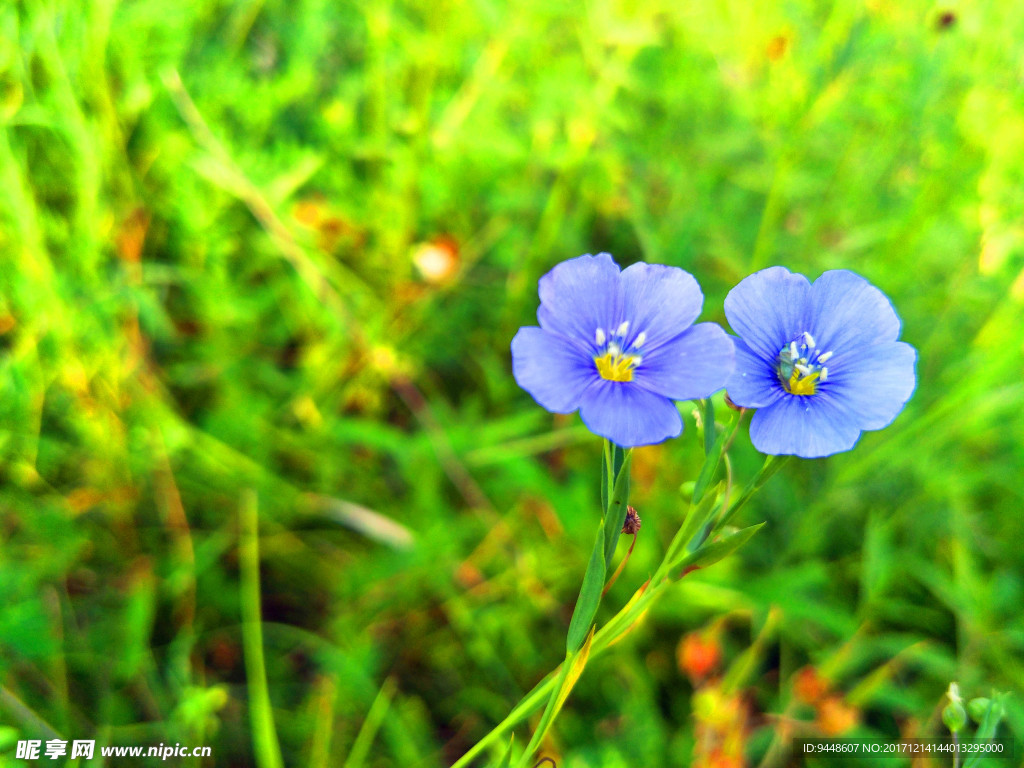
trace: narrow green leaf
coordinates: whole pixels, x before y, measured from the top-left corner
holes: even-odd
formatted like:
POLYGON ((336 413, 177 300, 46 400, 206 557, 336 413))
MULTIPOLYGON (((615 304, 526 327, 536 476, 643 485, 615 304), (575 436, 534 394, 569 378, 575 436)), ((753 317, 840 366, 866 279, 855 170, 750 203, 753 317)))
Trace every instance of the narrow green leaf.
POLYGON ((770 456, 766 459, 766 463, 757 477, 755 487, 759 489, 790 460, 790 456, 770 456))
POLYGON ((496 765, 495 768, 510 768, 512 761, 514 738, 514 733, 510 739, 507 749, 501 759, 496 765))
MULTIPOLYGON (((625 518, 629 496, 629 473, 632 451, 624 452, 624 458, 617 471, 616 480, 605 512, 604 525, 604 560, 606 570, 610 567, 625 518)), ((615 445, 614 450, 623 451, 615 445)))
POLYGON ((582 645, 599 606, 605 580, 606 572, 604 553, 604 521, 602 521, 586 571, 567 634, 567 651, 572 654, 582 645))
POLYGON ((581 649, 573 658, 568 673, 562 682, 555 701, 555 707, 552 717, 552 721, 558 713, 581 675, 588 660, 595 632, 596 627, 592 626, 581 649))
POLYGON ((370 749, 379 730, 386 718, 392 700, 398 687, 392 678, 388 678, 384 682, 369 710, 344 764, 344 768, 361 768, 370 753, 370 749))
POLYGON ((716 524, 715 530, 719 530, 730 522, 733 517, 744 504, 776 473, 788 462, 790 456, 767 456, 764 464, 758 474, 753 477, 741 493, 739 498, 734 501, 716 524))
POLYGON ((762 522, 731 533, 724 534, 719 540, 708 543, 702 546, 694 552, 689 554, 671 568, 672 570, 682 567, 706 567, 719 561, 731 554, 748 541, 766 523, 762 522))
POLYGON ((712 493, 707 493, 698 504, 690 504, 682 525, 674 537, 666 554, 666 560, 670 562, 681 554, 696 534, 707 521, 711 511, 718 500, 725 483, 719 483, 712 493))
POLYGON ((722 481, 716 485, 712 492, 707 492, 693 510, 692 518, 688 515, 681 533, 682 540, 688 551, 692 551, 697 548, 707 534, 704 529, 708 526, 724 490, 726 482, 722 481), (692 544, 695 537, 701 535, 701 531, 705 531, 697 545, 692 544))

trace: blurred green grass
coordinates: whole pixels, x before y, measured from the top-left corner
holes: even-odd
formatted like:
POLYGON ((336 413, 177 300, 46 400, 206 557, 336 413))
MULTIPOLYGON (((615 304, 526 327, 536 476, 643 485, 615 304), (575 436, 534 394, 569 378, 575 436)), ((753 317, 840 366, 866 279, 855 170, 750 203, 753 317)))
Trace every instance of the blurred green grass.
MULTIPOLYGON (((534 322, 537 278, 555 263, 587 251, 677 265, 694 272, 706 292, 705 318, 721 322, 724 293, 750 271, 776 262, 813 276, 828 268, 854 268, 890 295, 920 356, 918 392, 896 423, 840 457, 792 464, 743 516, 770 522, 741 558, 690 576, 626 641, 587 668, 548 746, 564 766, 689 765, 694 742, 693 687, 675 660, 683 634, 712 627, 729 666, 773 618, 744 683, 748 749, 756 759, 797 720, 823 725, 793 703, 796 671, 812 664, 858 716, 863 734, 938 733, 943 691, 954 678, 969 696, 1024 688, 1021 329, 1024 325, 1024 93, 1021 86, 1024 13, 993 0, 951 10, 928 2, 618 3, 307 1, 19 0, 0 7, 0 588, 0 724, 32 738, 42 721, 63 737, 214 746, 210 765, 272 765, 272 739, 252 740, 252 724, 271 714, 285 765, 443 766, 479 738, 557 662, 597 513, 599 444, 573 418, 551 418, 512 382, 507 345, 518 326, 534 322), (247 499, 259 499, 259 601, 241 586, 240 519, 247 499), (253 608, 259 606, 270 712, 250 712, 262 699, 244 648, 253 608), (416 268, 432 252, 439 273, 416 268)), ((609 596, 617 606, 648 576, 682 515, 677 486, 700 466, 691 418, 683 439, 637 452, 635 495, 646 525, 629 567, 609 596)), ((742 478, 760 461, 743 436, 732 460, 742 478)), ((1024 739, 1024 707, 1011 699, 1010 733, 1024 739)))

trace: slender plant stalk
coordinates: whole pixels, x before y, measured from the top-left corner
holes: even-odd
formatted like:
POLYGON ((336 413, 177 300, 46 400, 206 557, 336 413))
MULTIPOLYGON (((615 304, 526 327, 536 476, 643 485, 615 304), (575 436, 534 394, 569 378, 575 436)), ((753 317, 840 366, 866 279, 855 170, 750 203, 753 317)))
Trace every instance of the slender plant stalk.
POLYGON ((637 538, 637 533, 632 533, 633 539, 626 554, 615 571, 609 579, 605 586, 601 596, 604 597, 618 579, 627 564, 635 546, 637 538))
POLYGON ((396 685, 393 679, 388 678, 383 685, 371 706, 346 760, 343 768, 361 768, 368 754, 375 737, 386 716, 396 689, 396 685))
MULTIPOLYGON (((631 629, 661 594, 675 582, 671 572, 676 564, 706 558, 721 544, 712 544, 709 550, 702 549, 785 462, 786 457, 769 456, 762 467, 735 501, 730 501, 732 487, 731 468, 726 463, 728 480, 712 485, 716 471, 731 443, 741 418, 742 414, 715 439, 706 439, 706 457, 686 516, 654 574, 615 615, 596 632, 590 644, 588 660, 608 649, 631 629)), ((547 702, 547 706, 529 744, 521 756, 519 765, 527 764, 549 728, 564 697, 561 690, 579 649, 570 647, 566 660, 530 690, 504 719, 454 763, 452 768, 465 768, 487 748, 495 743, 547 702)), ((613 504, 625 505, 628 494, 628 482, 617 483, 617 448, 606 441, 603 451, 601 493, 606 521, 598 540, 599 545, 611 518, 613 504), (616 493, 617 484, 624 493, 616 493)), ((713 409, 705 402, 706 430, 714 430, 713 409)), ((622 471, 629 472, 628 455, 623 454, 622 471)), ((751 526, 742 538, 744 542, 760 526, 751 526)), ((614 542, 607 545, 613 552, 614 542)))
POLYGON ((718 531, 727 524, 747 501, 780 469, 786 464, 791 457, 787 456, 778 456, 768 455, 760 471, 748 483, 737 500, 724 512, 719 520, 715 525, 714 531, 718 531))
MULTIPOLYGON (((534 713, 551 695, 560 681, 564 662, 543 679, 516 705, 507 717, 478 742, 451 767, 464 768, 487 747, 501 739, 505 733, 534 713)), ((590 658, 605 651, 625 634, 649 607, 653 600, 669 586, 669 582, 665 581, 657 585, 649 584, 644 588, 595 634, 590 652, 590 658)))
POLYGON ((60 739, 61 737, 55 729, 39 715, 22 701, 21 699, 5 686, 0 686, 0 711, 6 712, 12 720, 22 726, 25 731, 29 733, 39 734, 47 740, 60 739))
POLYGON ((333 676, 323 678, 318 686, 319 690, 317 697, 317 710, 310 751, 309 768, 327 768, 330 763, 330 747, 333 725, 335 704, 337 693, 337 682, 333 676))
POLYGON ((574 658, 578 652, 568 653, 565 660, 559 667, 559 674, 554 680, 545 710, 523 754, 519 764, 521 766, 526 763, 538 747, 557 711, 559 703, 560 692, 570 672, 574 658))
POLYGON ((266 676, 261 618, 257 501, 255 492, 249 490, 243 496, 240 509, 240 532, 239 553, 241 589, 240 597, 244 656, 249 699, 249 709, 256 763, 261 768, 284 768, 276 732, 266 676))

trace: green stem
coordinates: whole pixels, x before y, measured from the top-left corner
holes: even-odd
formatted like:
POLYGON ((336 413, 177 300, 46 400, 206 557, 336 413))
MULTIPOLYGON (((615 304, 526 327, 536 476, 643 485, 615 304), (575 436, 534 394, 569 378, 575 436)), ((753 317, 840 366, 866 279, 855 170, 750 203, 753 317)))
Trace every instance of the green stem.
POLYGON ((612 562, 628 509, 629 494, 630 466, 633 450, 627 450, 608 442, 609 449, 605 454, 605 464, 603 464, 602 476, 607 476, 607 495, 604 499, 603 515, 604 519, 604 555, 605 571, 609 570, 612 562))
MULTIPOLYGON (((717 470, 718 465, 733 441, 743 416, 739 413, 731 425, 724 428, 721 433, 716 435, 714 422, 705 425, 706 449, 705 460, 695 482, 692 500, 693 505, 699 503, 704 496, 717 470), (709 435, 712 441, 711 445, 706 445, 709 435)), ((713 419, 713 409, 708 409, 712 419, 713 419)))
MULTIPOLYGON (((557 687, 562 679, 563 662, 543 679, 520 701, 507 717, 478 742, 451 767, 464 768, 488 746, 496 742, 507 732, 535 712, 557 687)), ((653 599, 670 585, 668 581, 660 584, 650 584, 639 599, 625 606, 595 634, 590 651, 590 659, 608 649, 642 613, 646 611, 653 599)))
POLYGON ((464 768, 487 747, 494 743, 521 721, 525 719, 537 709, 545 699, 550 697, 551 691, 560 679, 563 663, 544 678, 529 692, 520 701, 506 717, 485 736, 466 752, 457 762, 453 764, 452 768, 464 768))
MULTIPOLYGON (((596 633, 591 644, 589 655, 591 659, 606 650, 626 633, 648 608, 652 602, 675 582, 667 577, 673 554, 681 547, 695 553, 713 533, 721 529, 759 488, 784 465, 788 457, 768 456, 760 471, 748 484, 739 498, 725 509, 717 524, 704 526, 703 534, 692 541, 676 541, 681 538, 688 538, 686 520, 679 529, 662 562, 642 593, 629 602, 596 633)), ((547 701, 548 706, 521 760, 528 760, 549 725, 543 718, 552 710, 575 654, 570 652, 564 661, 529 691, 503 720, 453 764, 451 768, 466 768, 484 750, 495 743, 517 725, 529 717, 547 701)), ((606 440, 603 451, 602 500, 606 515, 615 498, 617 447, 606 440)), ((725 449, 731 442, 739 423, 739 417, 727 435, 722 438, 704 460, 718 464, 725 449)), ((689 514, 707 515, 716 504, 718 491, 707 497, 692 501, 689 514)), ((628 465, 623 469, 628 473, 628 465)))
POLYGON ((282 768, 283 762, 277 737, 266 675, 262 632, 259 563, 258 519, 256 493, 247 490, 243 495, 239 517, 240 529, 239 554, 241 590, 240 597, 241 625, 247 684, 249 696, 249 709, 256 761, 259 768, 282 768))
MULTIPOLYGON (((568 693, 566 680, 591 628, 601 601, 607 591, 606 576, 612 562, 628 508, 630 464, 632 452, 605 439, 602 460, 602 521, 579 593, 567 634, 567 657, 562 666, 561 681, 552 692, 540 720, 518 764, 519 768, 523 768, 539 746, 555 718, 568 693)), ((580 663, 585 664, 589 650, 588 646, 580 663)), ((576 672, 577 677, 582 670, 581 666, 576 672)))
POLYGON ((372 704, 352 746, 343 768, 361 768, 367 756, 379 729, 385 719, 396 689, 396 683, 389 677, 384 683, 372 704))
POLYGON ((768 455, 760 471, 750 480, 738 499, 729 506, 715 525, 712 532, 717 532, 727 525, 743 505, 780 469, 792 458, 788 456, 776 456, 768 455))
POLYGON ((704 448, 706 456, 710 455, 714 447, 716 441, 715 430, 715 412, 712 398, 709 397, 698 402, 703 410, 703 414, 704 448))
POLYGON ((5 686, 0 686, 0 710, 6 710, 7 714, 23 728, 26 732, 39 734, 47 740, 59 740, 61 737, 54 728, 5 686))
POLYGON ((571 669, 572 663, 578 651, 568 654, 560 667, 560 672, 555 679, 555 683, 552 687, 548 701, 540 720, 521 758, 519 765, 524 765, 540 745, 540 741, 546 733, 557 709, 559 694, 571 669))

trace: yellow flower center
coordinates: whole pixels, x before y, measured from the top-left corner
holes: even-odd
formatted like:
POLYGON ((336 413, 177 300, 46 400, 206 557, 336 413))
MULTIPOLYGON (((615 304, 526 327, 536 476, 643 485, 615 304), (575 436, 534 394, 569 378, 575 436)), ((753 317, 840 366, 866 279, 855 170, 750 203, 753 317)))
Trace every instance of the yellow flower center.
POLYGON ((619 382, 628 382, 632 380, 634 368, 638 365, 641 359, 638 355, 624 354, 612 344, 608 351, 599 357, 594 357, 594 362, 601 377, 607 380, 619 382))
POLYGON ((818 373, 813 373, 808 376, 803 376, 799 371, 794 369, 789 379, 783 382, 784 388, 791 394, 804 396, 807 395, 814 395, 816 391, 816 384, 820 374, 818 373))
POLYGON ((788 393, 799 396, 810 396, 816 394, 818 384, 828 380, 828 368, 824 365, 832 356, 832 351, 824 352, 816 347, 816 343, 812 335, 805 331, 787 345, 781 349, 776 360, 776 370, 780 383, 788 393))

